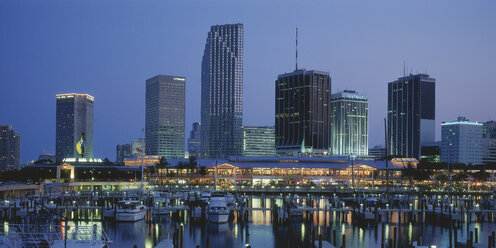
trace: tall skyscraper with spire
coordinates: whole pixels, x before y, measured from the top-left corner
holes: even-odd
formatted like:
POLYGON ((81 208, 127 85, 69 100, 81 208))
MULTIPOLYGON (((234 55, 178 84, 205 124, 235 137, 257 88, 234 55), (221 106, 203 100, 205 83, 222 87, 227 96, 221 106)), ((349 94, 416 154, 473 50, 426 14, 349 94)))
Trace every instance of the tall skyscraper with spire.
POLYGON ((276 153, 280 155, 295 156, 323 156, 328 155, 330 151, 331 131, 331 78, 329 72, 313 70, 298 69, 298 27, 296 27, 296 61, 295 71, 279 75, 275 83, 275 137, 276 153))
POLYGON ((94 103, 94 97, 90 95, 86 94, 68 93, 70 94, 60 94, 56 95, 56 158, 59 162, 66 158, 93 158, 93 133, 94 113, 93 109, 94 103))
POLYGON ((201 118, 202 128, 201 137, 202 157, 207 158, 222 158, 234 155, 241 155, 242 146, 243 82, 243 24, 212 25, 207 38, 202 61, 202 70, 201 81, 202 85, 201 100, 201 118))

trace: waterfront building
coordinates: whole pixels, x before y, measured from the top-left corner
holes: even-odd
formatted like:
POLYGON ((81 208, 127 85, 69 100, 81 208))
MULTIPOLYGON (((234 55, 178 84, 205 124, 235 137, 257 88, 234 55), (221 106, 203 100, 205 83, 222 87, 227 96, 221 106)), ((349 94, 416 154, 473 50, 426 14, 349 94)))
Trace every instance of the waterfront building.
POLYGON ((312 70, 303 70, 299 69, 292 72, 279 75, 275 83, 275 125, 276 153, 280 155, 297 156, 317 156, 328 155, 330 147, 331 135, 331 78, 327 72, 312 70))
POLYGON ((146 143, 146 142, 144 139, 140 138, 138 139, 133 139, 131 145, 132 145, 131 150, 132 148, 132 156, 134 156, 138 154, 140 154, 145 151, 146 143))
POLYGON ((201 121, 202 125, 201 140, 202 157, 209 158, 223 158, 232 155, 241 155, 242 142, 243 88, 243 24, 227 24, 225 25, 216 25, 211 27, 206 42, 202 61, 201 88, 201 121))
POLYGON ((192 125, 192 129, 190 132, 190 136, 188 140, 188 150, 189 156, 194 156, 198 158, 201 157, 201 127, 202 129, 201 123, 195 121, 192 125))
POLYGON ((185 87, 186 81, 185 77, 162 75, 158 75, 146 80, 146 112, 145 125, 146 155, 159 155, 168 158, 183 158, 185 155, 185 87))
MULTIPOLYGON (((179 183, 193 183, 215 185, 223 189, 233 190, 234 185, 254 185, 266 185, 270 184, 285 185, 333 185, 338 181, 352 183, 352 166, 357 186, 369 187, 373 185, 378 186, 384 186, 386 175, 386 165, 385 160, 367 160, 351 161, 345 158, 335 157, 248 157, 231 156, 225 159, 197 159, 198 166, 193 168, 177 166, 188 162, 184 159, 168 159, 169 166, 162 168, 157 168, 158 173, 147 176, 150 180, 160 184, 179 183), (204 171, 204 176, 199 176, 202 167, 204 171)), ((415 159, 396 158, 389 161, 389 175, 391 181, 402 179, 402 171, 406 165, 410 164, 416 167, 419 162, 415 159)), ((244 186, 238 186, 241 190, 244 186)))
POLYGON ((117 145, 116 148, 116 162, 118 163, 122 163, 124 160, 124 158, 131 157, 132 157, 132 145, 130 144, 124 144, 120 145, 117 145))
POLYGON ((373 147, 368 149, 368 156, 369 156, 375 159, 384 159, 386 155, 386 150, 384 146, 382 145, 377 145, 373 147))
POLYGON ((368 101, 367 97, 360 95, 355 91, 347 90, 331 95, 332 116, 331 131, 331 155, 347 155, 368 156, 368 101))
POLYGON ((248 157, 255 156, 259 157, 266 156, 275 156, 275 130, 274 126, 243 126, 243 151, 242 155, 248 157))
POLYGON ((482 136, 483 124, 478 122, 470 121, 464 117, 460 117, 455 121, 441 122, 441 162, 452 163, 462 163, 468 165, 478 165, 482 164, 482 136))
POLYGON ((419 159, 421 155, 421 145, 434 142, 435 132, 435 79, 426 74, 418 74, 414 75, 410 74, 388 84, 388 119, 387 123, 388 137, 388 155, 395 155, 403 157, 411 157, 419 159))
POLYGON ((483 124, 482 148, 483 149, 482 156, 482 162, 485 164, 496 164, 496 122, 492 120, 484 123, 483 124))
POLYGON ((65 158, 93 158, 93 136, 94 114, 94 97, 90 95, 86 94, 68 93, 70 94, 60 94, 56 95, 56 157, 57 161, 61 161, 65 158))
POLYGON ((0 124, 0 170, 11 169, 19 167, 20 163, 20 138, 21 140, 20 134, 15 131, 10 125, 0 124))

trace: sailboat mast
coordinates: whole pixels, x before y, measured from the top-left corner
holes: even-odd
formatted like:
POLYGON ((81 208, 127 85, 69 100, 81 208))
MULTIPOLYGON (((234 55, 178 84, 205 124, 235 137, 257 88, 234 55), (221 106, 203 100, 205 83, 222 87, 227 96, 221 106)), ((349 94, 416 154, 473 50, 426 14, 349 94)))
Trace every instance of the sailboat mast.
POLYGON ((144 183, 143 184, 144 176, 144 129, 142 129, 142 136, 141 143, 142 141, 141 158, 142 161, 141 162, 141 189, 143 189, 144 183))

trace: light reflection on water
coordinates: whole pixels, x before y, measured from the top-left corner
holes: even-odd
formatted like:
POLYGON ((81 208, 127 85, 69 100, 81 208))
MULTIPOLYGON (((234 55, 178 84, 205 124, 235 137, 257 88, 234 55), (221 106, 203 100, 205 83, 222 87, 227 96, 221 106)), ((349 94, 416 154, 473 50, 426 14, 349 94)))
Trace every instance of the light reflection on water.
MULTIPOLYGON (((422 236, 423 245, 437 245, 437 247, 449 247, 449 232, 447 228, 429 224, 411 223, 398 223, 398 214, 392 214, 389 224, 385 223, 367 227, 352 226, 350 215, 343 223, 339 213, 333 212, 316 212, 310 222, 304 222, 302 218, 294 220, 287 225, 272 225, 272 212, 268 210, 258 210, 250 213, 250 221, 247 225, 234 217, 230 223, 222 224, 202 224, 190 223, 186 213, 182 218, 181 223, 167 215, 150 221, 149 217, 145 220, 132 223, 118 223, 106 221, 100 221, 100 212, 80 210, 80 219, 87 219, 87 221, 79 221, 78 225, 100 226, 105 230, 112 242, 109 247, 131 247, 135 246, 149 248, 155 247, 160 241, 169 237, 171 240, 175 230, 184 224, 184 247, 206 246, 207 236, 210 241, 210 247, 244 247, 248 241, 252 247, 302 247, 306 246, 312 228, 322 235, 326 241, 333 237, 332 232, 336 230, 336 247, 340 247, 343 233, 345 235, 346 247, 381 247, 381 240, 383 228, 385 241, 393 237, 394 229, 397 228, 398 247, 407 247, 414 241, 420 241, 422 236)), ((494 223, 474 223, 469 226, 469 231, 473 230, 476 226, 479 230, 479 245, 487 248, 487 237, 496 227, 494 223)), ((282 206, 282 198, 272 199, 268 197, 266 199, 254 198, 249 201, 248 206, 255 208, 271 208, 273 203, 282 206)), ((468 236, 466 225, 458 230, 458 241, 466 240, 468 236)), ((314 206, 324 207, 328 202, 324 199, 320 199, 314 202, 314 206)), ((74 227, 77 223, 70 221, 69 226, 74 227)), ((306 199, 299 199, 303 204, 307 204, 306 199)), ((415 203, 414 208, 419 204, 415 203)))

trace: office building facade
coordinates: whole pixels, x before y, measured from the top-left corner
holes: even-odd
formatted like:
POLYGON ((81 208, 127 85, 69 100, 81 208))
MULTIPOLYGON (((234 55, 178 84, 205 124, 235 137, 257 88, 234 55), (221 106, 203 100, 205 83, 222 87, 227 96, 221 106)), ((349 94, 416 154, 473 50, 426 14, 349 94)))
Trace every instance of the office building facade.
POLYGON ((373 147, 368 149, 368 156, 369 156, 375 159, 384 159, 386 155, 386 150, 384 146, 382 145, 376 145, 373 147))
POLYGON ((275 130, 274 126, 243 126, 243 150, 242 155, 247 157, 254 156, 276 156, 275 147, 275 130))
POLYGON ((201 137, 202 157, 207 158, 224 158, 233 155, 241 155, 242 130, 243 100, 243 24, 228 24, 212 26, 207 38, 202 61, 202 68, 201 81, 202 85, 201 98, 201 118, 202 128, 201 137))
POLYGON ((132 146, 131 149, 132 156, 133 156, 144 153, 146 149, 145 150, 146 145, 146 141, 142 138, 138 138, 140 139, 133 139, 131 145, 132 146))
POLYGON ((331 78, 327 72, 312 70, 296 70, 293 72, 279 75, 275 83, 275 125, 276 153, 280 155, 298 156, 329 155, 331 135, 331 78))
POLYGON ((345 90, 345 91, 333 94, 331 98, 332 113, 331 134, 331 155, 347 155, 368 156, 368 101, 367 97, 360 95, 355 91, 345 90))
POLYGON ((421 74, 411 75, 402 77, 395 81, 388 84, 388 119, 387 123, 388 137, 388 155, 392 155, 420 159, 421 153, 421 145, 434 142, 435 130, 435 79, 426 74, 421 74))
POLYGON ((483 124, 482 145, 482 159, 484 164, 496 164, 496 122, 492 120, 491 121, 485 122, 483 124))
POLYGON ((129 158, 133 156, 132 153, 132 145, 130 144, 124 144, 120 145, 117 145, 116 148, 116 162, 119 163, 123 163, 125 158, 129 158))
POLYGON ((159 155, 168 158, 183 158, 185 155, 185 87, 186 81, 185 77, 162 75, 158 75, 146 80, 146 114, 145 123, 146 155, 159 155))
POLYGON ((188 150, 189 156, 194 156, 198 158, 201 157, 201 127, 202 129, 201 123, 195 121, 192 125, 192 129, 190 132, 190 136, 188 140, 188 150))
POLYGON ((94 97, 90 95, 86 94, 68 93, 70 94, 60 94, 56 95, 56 158, 59 163, 66 158, 93 158, 93 137, 94 115, 94 97))
POLYGON ((17 168, 20 164, 20 140, 21 138, 19 133, 18 133, 9 125, 0 124, 0 170, 3 170, 17 168))
POLYGON ((460 117, 455 121, 441 122, 441 162, 450 163, 462 163, 468 165, 478 165, 482 164, 482 142, 483 124, 478 122, 470 121, 464 117, 460 117))

